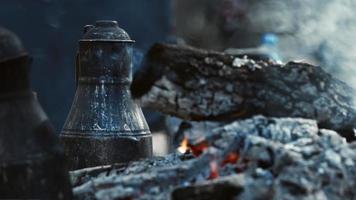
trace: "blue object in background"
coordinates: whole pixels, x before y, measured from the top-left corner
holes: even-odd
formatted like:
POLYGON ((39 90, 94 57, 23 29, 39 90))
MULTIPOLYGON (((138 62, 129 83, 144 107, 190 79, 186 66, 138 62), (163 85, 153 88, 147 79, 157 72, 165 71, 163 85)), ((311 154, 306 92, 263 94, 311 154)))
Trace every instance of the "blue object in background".
POLYGON ((262 44, 269 45, 273 46, 278 44, 279 40, 278 36, 272 33, 265 33, 267 34, 263 35, 262 40, 262 44))
POLYGON ((260 48, 267 53, 269 57, 278 63, 281 63, 282 61, 278 48, 279 39, 277 35, 272 33, 267 33, 263 35, 261 40, 261 44, 260 48))
POLYGON ((136 40, 134 58, 134 64, 136 69, 145 51, 156 41, 163 41, 169 34, 171 27, 171 0, 107 0, 103 1, 93 0, 0 0, 0 26, 4 26, 19 35, 30 54, 35 58, 32 67, 32 84, 33 88, 38 94, 39 100, 55 126, 57 130, 60 130, 66 118, 72 102, 75 89, 74 72, 75 55, 76 55, 78 41, 82 35, 82 29, 84 25, 103 19, 110 19, 117 20, 122 27, 136 40))

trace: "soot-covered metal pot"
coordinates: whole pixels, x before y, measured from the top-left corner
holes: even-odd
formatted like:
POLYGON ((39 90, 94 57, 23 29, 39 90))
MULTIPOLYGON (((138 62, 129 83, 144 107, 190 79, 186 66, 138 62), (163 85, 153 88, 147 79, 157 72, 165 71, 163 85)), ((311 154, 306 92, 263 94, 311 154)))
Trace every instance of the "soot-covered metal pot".
POLYGON ((84 36, 79 42, 79 49, 77 57, 76 75, 77 79, 77 89, 71 109, 61 134, 61 140, 65 147, 65 152, 68 159, 70 168, 75 169, 115 163, 124 163, 141 158, 152 156, 152 141, 149 129, 140 107, 131 99, 131 95, 129 89, 132 78, 132 46, 134 42, 124 30, 119 27, 116 21, 97 21, 95 25, 88 25, 84 27, 84 36))
POLYGON ((42 109, 35 94, 31 91, 29 73, 31 60, 18 37, 13 33, 5 29, 0 27, 0 199, 71 199, 71 188, 68 175, 64 165, 64 153, 57 136, 48 118, 42 109))

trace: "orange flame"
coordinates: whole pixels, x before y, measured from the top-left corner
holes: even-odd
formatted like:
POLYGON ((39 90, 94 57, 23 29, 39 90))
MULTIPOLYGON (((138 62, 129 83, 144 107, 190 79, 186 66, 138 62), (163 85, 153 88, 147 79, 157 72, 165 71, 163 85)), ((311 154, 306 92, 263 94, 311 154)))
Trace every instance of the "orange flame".
POLYGON ((177 150, 181 153, 183 154, 187 152, 188 150, 189 152, 189 142, 187 138, 184 138, 177 150))
POLYGON ((179 152, 183 154, 191 150, 193 155, 196 157, 200 156, 209 146, 207 142, 205 141, 203 141, 197 144, 193 145, 190 144, 188 139, 186 138, 184 138, 180 145, 177 149, 179 152))

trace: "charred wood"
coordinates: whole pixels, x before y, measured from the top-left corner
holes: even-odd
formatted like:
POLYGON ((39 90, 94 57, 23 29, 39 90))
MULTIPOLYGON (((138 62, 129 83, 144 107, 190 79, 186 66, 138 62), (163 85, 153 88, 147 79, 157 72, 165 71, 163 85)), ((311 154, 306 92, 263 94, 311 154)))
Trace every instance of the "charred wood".
POLYGON ((131 90, 134 97, 139 98, 144 106, 187 120, 199 121, 203 120, 224 121, 251 117, 257 114, 274 117, 298 117, 318 120, 319 127, 335 130, 349 139, 354 139, 353 127, 356 122, 356 111, 353 98, 356 92, 343 82, 334 78, 320 67, 302 63, 292 62, 282 65, 270 62, 256 61, 227 54, 182 46, 155 44, 147 54, 142 69, 135 75, 131 90))
POLYGON ((70 174, 71 182, 74 187, 78 186, 88 181, 93 177, 97 176, 104 173, 108 175, 111 171, 115 169, 115 171, 121 171, 124 169, 126 169, 127 165, 123 164, 124 165, 112 165, 100 166, 88 168, 80 169, 81 170, 71 171, 70 174))

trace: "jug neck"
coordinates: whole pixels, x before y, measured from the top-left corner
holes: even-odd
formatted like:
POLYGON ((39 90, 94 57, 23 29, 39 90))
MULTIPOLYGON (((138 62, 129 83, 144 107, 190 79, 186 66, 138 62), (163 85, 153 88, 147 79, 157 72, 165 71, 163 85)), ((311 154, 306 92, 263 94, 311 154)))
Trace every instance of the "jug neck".
POLYGON ((29 73, 30 67, 29 67, 31 60, 28 56, 25 56, 10 60, 0 63, 0 96, 19 93, 26 93, 30 92, 30 84, 29 73))
POLYGON ((77 57, 76 68, 76 72, 77 82, 81 83, 94 84, 105 84, 116 85, 129 86, 132 80, 132 48, 130 43, 120 42, 89 41, 80 41, 79 46, 79 51, 77 57))

